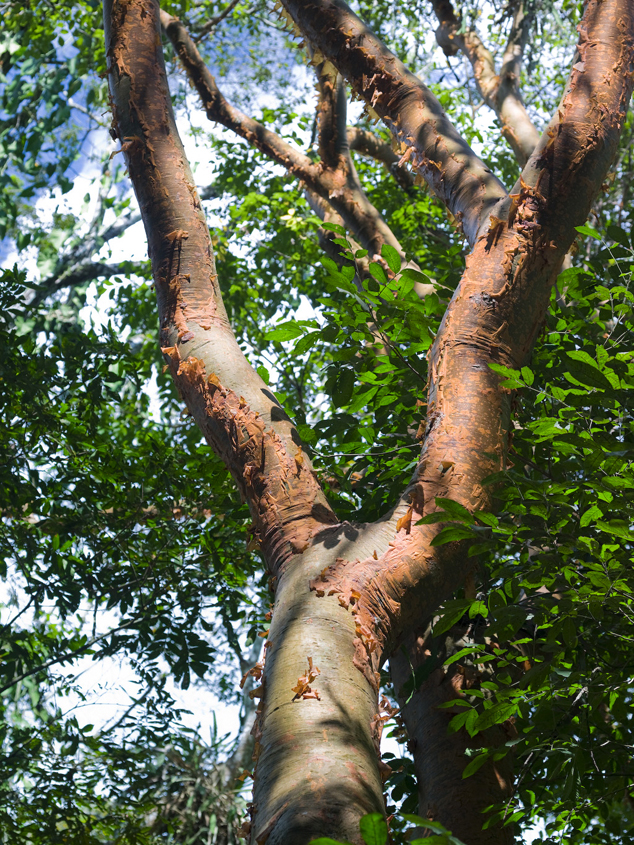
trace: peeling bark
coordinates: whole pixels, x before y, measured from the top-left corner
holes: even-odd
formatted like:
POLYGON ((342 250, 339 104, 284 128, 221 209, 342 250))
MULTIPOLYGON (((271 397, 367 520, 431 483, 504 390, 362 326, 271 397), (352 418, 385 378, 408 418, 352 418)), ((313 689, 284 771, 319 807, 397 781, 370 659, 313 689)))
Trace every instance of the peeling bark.
POLYGON ((260 701, 254 732, 257 760, 252 842, 305 843, 317 835, 344 836, 359 843, 358 820, 366 812, 383 810, 382 786, 372 726, 377 707, 376 689, 352 665, 354 622, 336 599, 324 603, 308 590, 308 584, 335 555, 352 528, 327 529, 336 519, 315 479, 296 432, 275 399, 244 358, 229 327, 218 286, 209 234, 173 119, 160 46, 158 6, 154 0, 107 0, 104 11, 109 76, 114 109, 114 126, 122 144, 146 230, 158 298, 162 348, 176 384, 205 437, 227 465, 250 506, 256 532, 277 590, 262 688, 255 691, 260 701), (316 687, 321 698, 295 700, 293 691, 310 657, 321 670, 316 687))
POLYGON ((208 227, 174 122, 162 55, 157 4, 149 0, 114 0, 105 4, 107 56, 116 134, 120 138, 144 222, 159 308, 161 346, 179 391, 209 443, 225 461, 253 515, 255 533, 274 572, 288 559, 301 552, 324 525, 337 521, 312 473, 309 458, 303 453, 299 436, 271 392, 246 360, 229 325, 219 289, 208 227))

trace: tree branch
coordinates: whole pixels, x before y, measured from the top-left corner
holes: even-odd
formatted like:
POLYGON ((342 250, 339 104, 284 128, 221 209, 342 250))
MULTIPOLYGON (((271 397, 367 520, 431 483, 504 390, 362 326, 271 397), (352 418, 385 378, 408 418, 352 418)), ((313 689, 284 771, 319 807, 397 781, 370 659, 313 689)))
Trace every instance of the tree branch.
POLYGON ((495 112, 502 126, 502 133, 513 150, 521 167, 525 164, 539 140, 539 133, 528 114, 522 99, 519 86, 522 56, 528 35, 529 19, 520 0, 516 7, 500 73, 497 74, 493 55, 485 46, 473 28, 462 32, 461 19, 455 15, 451 0, 432 0, 434 11, 439 22, 436 37, 439 45, 448 57, 462 51, 472 65, 476 85, 485 103, 495 112))
POLYGON ((347 131, 349 149, 376 160, 384 164, 401 187, 409 193, 416 185, 415 177, 405 165, 401 165, 401 157, 395 153, 390 144, 383 141, 370 131, 356 127, 348 126, 347 131))
POLYGON ((13 687, 23 680, 46 670, 54 665, 72 660, 84 654, 94 645, 119 631, 129 629, 145 617, 139 616, 120 625, 101 635, 92 638, 76 649, 68 651, 54 657, 27 671, 15 677, 9 682, 0 687, 0 694, 13 687))
POLYGON ((211 19, 199 29, 195 36, 195 41, 198 42, 206 35, 216 28, 233 10, 241 0, 231 0, 231 2, 227 5, 223 11, 211 19))
POLYGON ((315 478, 297 432, 276 399, 246 359, 230 327, 218 285, 209 230, 175 124, 163 61, 158 4, 137 0, 105 0, 104 15, 109 82, 114 109, 114 128, 122 146, 145 226, 159 308, 162 350, 180 393, 206 439, 229 468, 240 491, 250 506, 255 532, 272 574, 307 547, 315 533, 337 520, 315 478))
POLYGON ((145 262, 136 262, 126 261, 114 264, 102 262, 85 261, 78 263, 73 263, 59 275, 53 275, 42 281, 35 290, 34 296, 29 303, 29 308, 33 308, 55 293, 68 287, 72 287, 101 278, 111 278, 118 275, 128 277, 133 274, 141 276, 145 267, 145 262))
POLYGON ((318 81, 319 97, 317 111, 318 147, 321 160, 325 167, 335 170, 342 165, 342 159, 349 157, 348 139, 346 129, 347 106, 345 85, 341 77, 330 63, 324 61, 316 68, 318 81))
POLYGON ((511 797, 513 784, 509 754, 499 761, 488 760, 475 777, 463 778, 463 772, 469 760, 467 750, 473 754, 480 746, 499 747, 514 736, 511 724, 497 725, 471 738, 465 729, 449 733, 449 724, 460 708, 446 706, 461 696, 466 696, 481 677, 476 666, 454 662, 451 666, 444 666, 445 660, 466 646, 473 645, 468 626, 457 625, 434 640, 430 625, 406 637, 403 649, 398 649, 390 658, 391 677, 408 735, 408 745, 414 758, 418 784, 419 816, 433 818, 451 829, 454 836, 470 845, 514 845, 513 827, 499 822, 489 825, 483 831, 487 809, 508 802, 511 797), (419 675, 423 667, 427 677, 410 696, 401 692, 412 679, 412 671, 419 675))
POLYGON ((334 64, 366 103, 370 111, 380 116, 406 150, 404 158, 430 185, 460 223, 469 242, 473 244, 493 205, 507 194, 505 188, 473 151, 448 119, 434 94, 396 58, 347 6, 342 0, 282 0, 282 4, 314 49, 334 64))

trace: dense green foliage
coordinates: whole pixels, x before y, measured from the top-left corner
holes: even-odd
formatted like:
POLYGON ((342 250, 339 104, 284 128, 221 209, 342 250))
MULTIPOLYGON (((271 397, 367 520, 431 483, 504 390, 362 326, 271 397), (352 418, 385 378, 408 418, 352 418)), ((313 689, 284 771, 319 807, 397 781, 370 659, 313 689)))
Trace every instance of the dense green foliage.
MULTIPOLYGON (((224 703, 240 703, 239 684, 270 599, 260 559, 249 543, 249 516, 224 469, 194 429, 160 364, 154 298, 145 261, 123 262, 99 277, 71 273, 78 262, 115 261, 118 247, 111 228, 134 223, 136 211, 121 166, 108 139, 101 4, 93 0, 63 0, 43 14, 41 3, 5 0, 0 48, 0 231, 7 268, 0 281, 0 495, 3 592, 0 634, 0 832, 3 843, 206 842, 235 841, 241 809, 237 783, 221 768, 229 746, 185 727, 174 697, 176 687, 208 689, 224 703), (80 681, 88 664, 125 665, 136 680, 121 698, 120 716, 96 727, 83 722, 80 705, 94 696, 80 681), (63 205, 74 184, 90 185, 86 200, 63 205), (91 303, 103 293, 101 321, 90 327, 91 303), (153 413, 151 395, 160 399, 160 418, 153 413)), ((500 751, 478 751, 464 774, 474 774, 488 753, 515 755, 518 787, 511 807, 495 809, 523 830, 544 821, 536 842, 605 843, 632 839, 632 575, 633 406, 631 186, 631 118, 609 182, 595 207, 593 226, 581 231, 574 266, 561 276, 530 369, 501 373, 516 396, 517 413, 508 469, 496 479, 497 513, 474 517, 446 501, 442 540, 471 537, 479 590, 474 600, 459 592, 441 610, 434 629, 439 639, 458 621, 471 620, 469 649, 459 657, 483 677, 451 723, 476 735, 480 728, 514 718, 517 735, 500 751)), ((439 204, 423 190, 403 191, 382 164, 355 158, 363 186, 409 253, 436 283, 437 293, 420 302, 412 290, 416 275, 387 249, 383 257, 396 276, 392 281, 377 262, 359 291, 350 258, 341 267, 319 252, 315 219, 295 181, 245 144, 194 117, 196 102, 182 83, 166 47, 181 124, 213 167, 212 185, 203 184, 225 301, 239 341, 293 418, 341 518, 376 519, 401 493, 415 464, 427 378, 426 354, 464 266, 465 247, 439 204)), ((264 0, 238 3, 200 44, 228 97, 303 148, 314 150, 314 83, 304 57, 264 0)), ((493 120, 482 112, 465 66, 436 52, 428 3, 360 2, 360 12, 393 49, 431 84, 454 121, 509 186, 519 171, 493 120)), ((581 3, 536 1, 523 92, 540 129, 554 107, 567 75, 581 3)), ((494 49, 504 43, 507 4, 495 1, 490 21, 475 0, 461 5, 494 49)), ((411 763, 405 754, 388 783, 392 805, 415 813, 416 802, 411 763)), ((199 29, 225 5, 185 1, 161 4, 199 29)), ((371 819, 366 822, 368 845, 385 841, 371 819)), ((342 252, 348 248, 346 232, 335 230, 342 252)), ((360 125, 384 132, 361 116, 360 125)))

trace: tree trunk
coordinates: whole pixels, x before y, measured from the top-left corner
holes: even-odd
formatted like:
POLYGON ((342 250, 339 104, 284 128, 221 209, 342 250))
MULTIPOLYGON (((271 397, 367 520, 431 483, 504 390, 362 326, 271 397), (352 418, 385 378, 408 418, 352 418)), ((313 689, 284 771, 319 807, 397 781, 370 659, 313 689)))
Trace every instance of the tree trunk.
POLYGON ((429 629, 409 636, 404 643, 407 655, 400 648, 390 658, 391 675, 401 709, 401 715, 406 726, 418 781, 419 815, 440 822, 467 845, 510 845, 514 839, 512 826, 493 825, 483 830, 487 808, 508 802, 512 794, 512 769, 510 756, 495 762, 489 760, 473 775, 465 779, 463 773, 470 759, 469 754, 482 747, 501 747, 514 733, 512 725, 496 726, 472 738, 464 727, 453 733, 448 732, 450 720, 463 708, 442 706, 459 698, 479 683, 477 670, 454 663, 448 667, 441 666, 445 659, 468 644, 463 638, 467 629, 456 626, 434 642, 429 629), (400 692, 415 671, 421 669, 429 661, 433 661, 433 669, 419 687, 409 695, 400 692))
MULTIPOLYGON (((429 416, 423 449, 416 474, 398 506, 380 522, 362 528, 339 523, 314 475, 296 431, 275 398, 244 357, 229 326, 219 290, 209 232, 174 123, 161 51, 159 12, 157 0, 105 0, 104 9, 109 77, 115 124, 144 220, 158 299, 162 349, 178 389, 208 442, 225 462, 248 505, 276 595, 258 719, 251 843, 302 845, 321 835, 360 843, 358 821, 365 813, 384 809, 378 752, 378 669, 464 580, 472 566, 463 543, 431 546, 442 525, 416 525, 420 518, 438 510, 436 496, 451 498, 473 511, 492 505, 481 479, 504 465, 512 398, 488 364, 524 367, 546 314, 554 275, 586 217, 614 155, 632 88, 634 9, 630 0, 589 0, 580 28, 579 54, 561 105, 510 195, 455 130, 429 90, 397 61, 341 0, 284 0, 283 4, 314 47, 342 73, 407 148, 414 168, 430 183, 461 222, 473 248, 462 279, 447 310, 430 355, 429 416)), ((417 761, 426 796, 441 791, 442 720, 432 703, 444 692, 437 683, 412 714, 412 731, 423 739, 417 761), (436 724, 430 753, 427 729, 436 724)))

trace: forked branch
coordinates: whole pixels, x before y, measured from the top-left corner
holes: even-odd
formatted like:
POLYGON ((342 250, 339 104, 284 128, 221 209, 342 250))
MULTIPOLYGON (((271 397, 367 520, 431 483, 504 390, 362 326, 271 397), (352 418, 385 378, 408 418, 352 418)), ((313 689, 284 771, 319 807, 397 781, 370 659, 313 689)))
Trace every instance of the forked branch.
POLYGON ((404 157, 429 184, 460 223, 469 242, 473 244, 493 205, 506 196, 505 188, 473 151, 446 116, 439 102, 430 90, 396 58, 342 0, 282 0, 282 4, 315 52, 315 61, 319 60, 318 52, 332 63, 365 101, 369 109, 383 120, 404 149, 404 157))
MULTIPOLYGON (((180 20, 161 11, 161 22, 190 80, 198 92, 209 119, 230 129, 302 181, 310 191, 332 206, 356 239, 373 256, 380 255, 382 244, 390 244, 405 258, 402 246, 362 188, 350 156, 345 128, 345 91, 332 66, 325 62, 320 64, 319 74, 320 96, 318 121, 320 129, 320 150, 325 158, 316 163, 261 124, 235 108, 224 98, 184 25, 180 20)), ((433 291, 431 286, 424 293, 433 291)))

